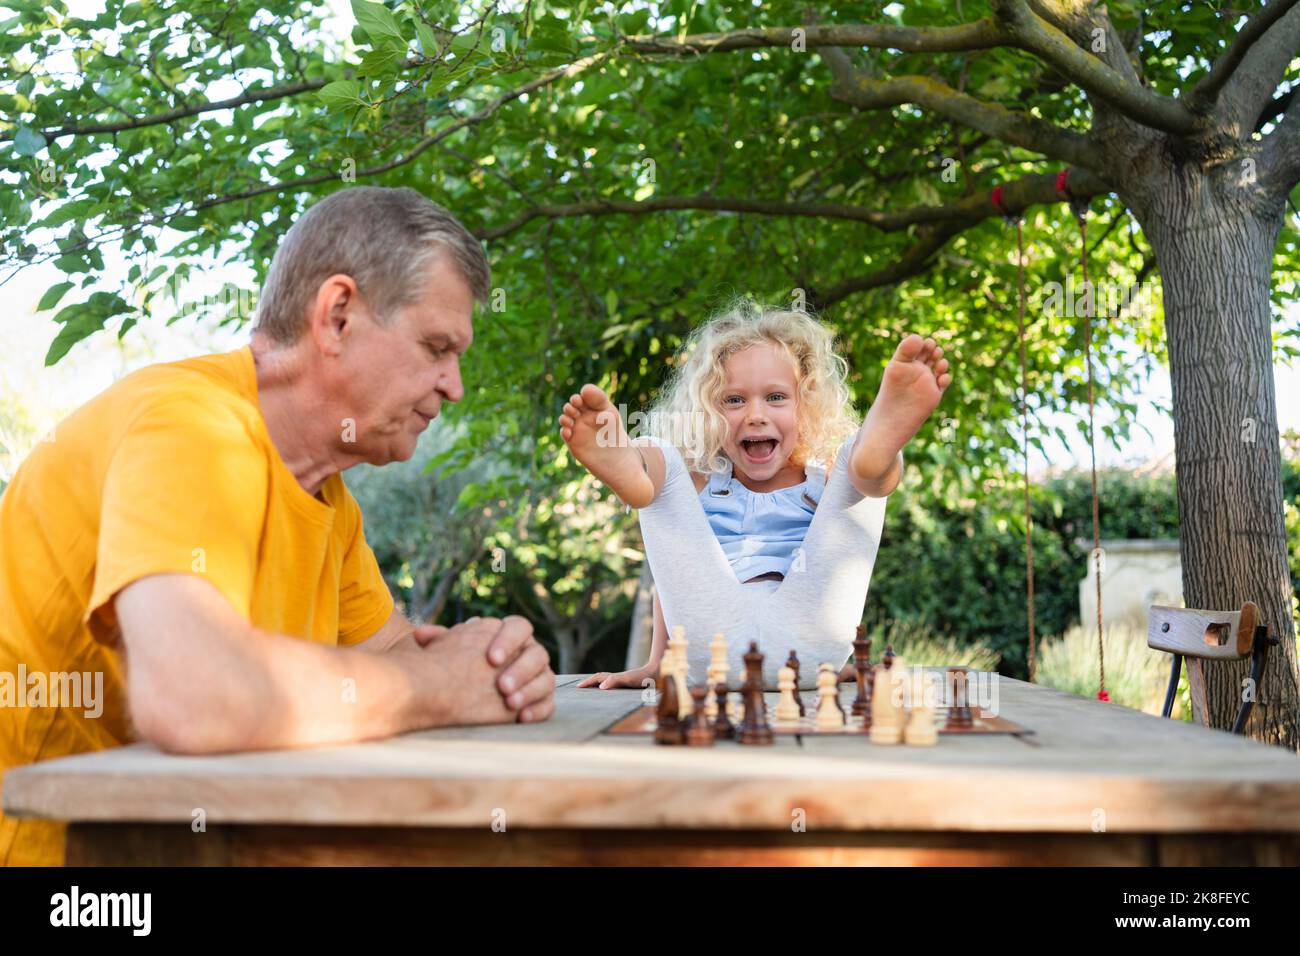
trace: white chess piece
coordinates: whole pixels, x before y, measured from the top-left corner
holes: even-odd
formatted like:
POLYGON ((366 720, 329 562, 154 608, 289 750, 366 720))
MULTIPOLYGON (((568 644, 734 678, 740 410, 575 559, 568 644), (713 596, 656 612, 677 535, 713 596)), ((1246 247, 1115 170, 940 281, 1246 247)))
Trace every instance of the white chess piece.
POLYGON ((937 744, 938 737, 934 709, 926 706, 912 707, 905 731, 905 743, 909 745, 922 746, 933 746, 937 744))
POLYGON ((708 692, 705 703, 705 714, 711 720, 716 720, 718 713, 718 707, 715 686, 720 683, 725 683, 728 670, 727 659, 727 645, 722 633, 716 633, 710 645, 711 659, 707 676, 708 686, 708 692))
POLYGON ((796 723, 800 720, 799 708, 794 696, 795 684, 794 670, 789 667, 781 667, 778 673, 778 684, 780 692, 780 697, 774 712, 775 721, 781 723, 796 723))
POLYGON ((893 699, 894 683, 889 668, 880 667, 876 671, 872 703, 872 727, 870 733, 872 743, 887 745, 899 744, 902 740, 903 716, 901 705, 893 699))
POLYGON ((910 710, 904 733, 904 742, 909 745, 924 746, 933 746, 937 744, 938 737, 935 708, 937 688, 933 686, 929 673, 923 668, 915 668, 910 673, 910 710))
POLYGON ((688 643, 684 634, 684 628, 680 625, 675 625, 668 646, 668 652, 673 655, 671 670, 675 681, 679 704, 679 718, 686 718, 693 710, 693 704, 688 685, 688 643))
POLYGON ((818 685, 819 704, 816 719, 816 725, 819 730, 831 730, 842 729, 846 722, 838 701, 837 675, 833 667, 824 664, 820 667, 817 681, 818 685))

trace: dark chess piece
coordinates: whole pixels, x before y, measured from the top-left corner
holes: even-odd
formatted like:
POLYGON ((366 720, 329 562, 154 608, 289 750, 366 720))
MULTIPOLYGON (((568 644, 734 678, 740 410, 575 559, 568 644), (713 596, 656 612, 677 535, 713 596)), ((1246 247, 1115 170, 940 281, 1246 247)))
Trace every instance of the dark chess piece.
POLYGON ((968 728, 972 727, 974 722, 968 700, 968 670, 964 667, 950 667, 947 671, 949 686, 952 695, 945 730, 968 728))
POLYGON ((715 697, 717 702, 718 712, 713 727, 715 739, 732 740, 736 739, 736 729, 727 714, 727 707, 728 689, 725 683, 719 682, 715 687, 715 697))
POLYGON ((746 671, 746 678, 742 690, 745 711, 740 729, 739 742, 746 745, 770 745, 774 743, 774 734, 767 722, 765 705, 763 696, 762 669, 764 656, 758 649, 757 642, 751 642, 749 651, 744 656, 746 671))
POLYGON ((704 712, 705 702, 708 692, 707 683, 692 688, 693 712, 690 726, 686 733, 686 743, 690 746, 713 746, 715 741, 715 729, 710 725, 704 712))
POLYGON ((856 637, 853 643, 854 653, 854 664, 858 688, 857 696, 852 705, 852 713, 856 716, 869 716, 870 710, 870 694, 868 676, 871 667, 869 658, 872 642, 870 638, 866 637, 866 629, 859 625, 856 630, 856 637))
POLYGON ((657 724, 654 736, 656 744, 671 745, 679 745, 684 743, 684 735, 679 718, 679 704, 677 699, 676 684, 674 676, 661 667, 657 678, 658 704, 656 714, 657 724))
POLYGON ((792 649, 785 665, 794 671, 795 680, 794 697, 798 706, 799 714, 801 718, 805 716, 805 707, 799 689, 800 665, 796 652, 792 649))

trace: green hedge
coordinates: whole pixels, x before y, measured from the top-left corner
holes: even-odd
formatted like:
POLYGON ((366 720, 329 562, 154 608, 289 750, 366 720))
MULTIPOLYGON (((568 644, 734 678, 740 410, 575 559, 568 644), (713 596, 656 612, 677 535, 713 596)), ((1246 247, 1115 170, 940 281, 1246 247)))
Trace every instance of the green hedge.
MULTIPOLYGON (((983 501, 958 510, 936 508, 904 491, 891 501, 868 600, 867 617, 924 621, 938 633, 949 633, 959 640, 980 643, 1002 655, 1002 673, 1025 677, 1027 636, 1024 525, 1015 517, 1019 506, 1015 501, 983 501)), ((1086 472, 1057 477, 1037 489, 1033 497, 1036 630, 1040 637, 1061 634, 1079 622, 1078 583, 1086 571, 1086 555, 1075 542, 1092 537, 1090 478, 1086 472)), ((1101 537, 1106 538, 1177 538, 1178 511, 1174 475, 1135 476, 1125 470, 1099 472, 1101 537)), ((1287 461, 1283 470, 1284 495, 1293 508, 1300 506, 1300 462, 1287 461)), ((1300 521, 1291 520, 1290 554, 1293 584, 1300 585, 1300 521)))

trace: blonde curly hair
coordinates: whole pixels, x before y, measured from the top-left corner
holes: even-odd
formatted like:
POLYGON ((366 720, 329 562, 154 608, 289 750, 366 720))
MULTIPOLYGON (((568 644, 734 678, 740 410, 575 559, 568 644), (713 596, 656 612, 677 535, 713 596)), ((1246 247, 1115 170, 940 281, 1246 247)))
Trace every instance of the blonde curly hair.
POLYGON ((729 357, 755 345, 769 342, 789 354, 796 370, 798 439, 789 459, 800 468, 815 460, 829 468, 841 443, 860 426, 847 384, 848 364, 835 350, 834 332, 805 311, 772 307, 741 298, 692 331, 674 360, 674 370, 650 412, 649 433, 680 446, 687 468, 695 472, 719 471, 726 466, 722 449, 728 426, 719 406, 725 381, 724 366, 729 357))

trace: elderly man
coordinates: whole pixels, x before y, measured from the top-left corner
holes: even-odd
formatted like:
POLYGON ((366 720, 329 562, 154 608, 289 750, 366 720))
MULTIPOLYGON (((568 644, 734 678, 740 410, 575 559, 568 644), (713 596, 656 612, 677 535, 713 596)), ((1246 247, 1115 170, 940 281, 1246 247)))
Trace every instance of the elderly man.
MULTIPOLYGON (((472 305, 489 294, 488 264, 478 243, 449 213, 412 190, 351 187, 316 204, 288 231, 271 264, 249 348, 147 368, 128 376, 70 416, 24 463, 0 500, 0 690, 7 673, 13 702, 0 708, 0 771, 33 761, 119 745, 137 736, 178 754, 307 746, 360 740, 442 725, 544 720, 552 713, 555 677, 524 618, 476 619, 452 628, 413 625, 397 613, 363 533, 362 514, 339 474, 355 464, 406 460, 443 403, 463 397, 459 360, 471 343, 472 305), (79 686, 61 675, 103 675, 103 700, 92 707, 14 685, 17 674, 38 675, 49 691, 79 686)), ((0 817, 0 864, 61 863, 63 829, 52 822, 0 817)))

